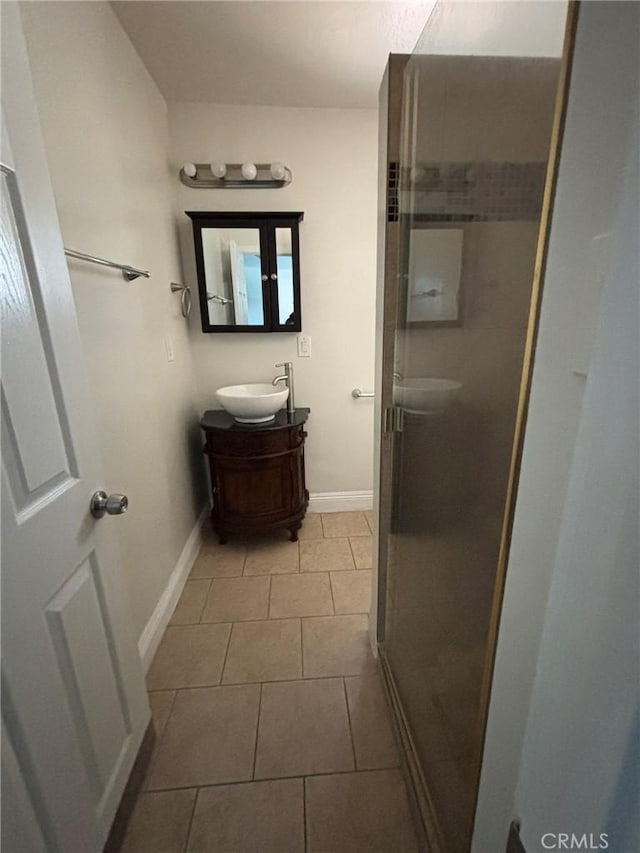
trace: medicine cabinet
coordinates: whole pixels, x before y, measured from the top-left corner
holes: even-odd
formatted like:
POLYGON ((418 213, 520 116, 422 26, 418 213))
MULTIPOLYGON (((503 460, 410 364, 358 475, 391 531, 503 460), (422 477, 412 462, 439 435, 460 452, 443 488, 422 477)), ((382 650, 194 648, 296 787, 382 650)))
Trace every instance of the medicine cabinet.
POLYGON ((299 242, 298 226, 303 217, 303 212, 255 213, 188 212, 193 228, 202 328, 203 332, 300 332, 301 328, 299 242))

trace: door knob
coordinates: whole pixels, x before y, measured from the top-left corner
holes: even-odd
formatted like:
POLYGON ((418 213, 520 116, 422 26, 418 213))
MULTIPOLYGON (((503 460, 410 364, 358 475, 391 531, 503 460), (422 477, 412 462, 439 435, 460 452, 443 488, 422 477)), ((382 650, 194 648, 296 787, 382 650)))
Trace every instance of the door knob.
POLYGON ((128 498, 126 495, 118 494, 107 495, 104 490, 98 490, 93 495, 90 502, 90 510, 92 515, 96 518, 102 518, 105 514, 114 515, 124 514, 128 508, 128 498))

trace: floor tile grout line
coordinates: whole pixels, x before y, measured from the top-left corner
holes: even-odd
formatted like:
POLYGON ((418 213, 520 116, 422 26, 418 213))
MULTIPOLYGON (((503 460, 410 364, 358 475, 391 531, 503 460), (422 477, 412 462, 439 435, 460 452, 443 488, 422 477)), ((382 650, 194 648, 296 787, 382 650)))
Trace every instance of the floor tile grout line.
MULTIPOLYGON (((167 692, 173 692, 173 696, 171 700, 170 707, 161 733, 157 735, 147 767, 145 771, 140 791, 140 795, 148 790, 148 784, 155 761, 161 744, 165 736, 180 690, 176 688, 167 692)), ((148 695, 151 692, 161 692, 159 691, 147 691, 148 695)), ((155 731, 155 722, 154 729, 155 731)))
MULTIPOLYGON (((283 683, 290 683, 300 681, 323 680, 357 677, 361 676, 363 672, 336 673, 327 675, 319 674, 308 676, 297 676, 289 678, 282 678, 260 681, 245 681, 223 682, 212 683, 158 688, 147 692, 173 692, 178 691, 183 692, 195 690, 203 690, 215 688, 221 688, 283 683)), ((305 618, 323 618, 321 617, 302 617, 305 618)), ((351 614, 354 615, 363 615, 361 614, 351 614)))
POLYGON ((366 538, 364 537, 359 537, 349 536, 348 539, 352 562, 353 562, 354 570, 358 572, 358 567, 356 558, 352 543, 352 538, 366 538))
MULTIPOLYGON (((261 574, 251 575, 244 575, 226 578, 212 578, 215 579, 232 579, 260 577, 289 577, 308 574, 311 573, 325 573, 329 570, 324 569, 313 571, 299 572, 301 571, 285 572, 278 571, 270 572, 265 572, 261 574)), ((324 540, 316 540, 320 542, 324 540)))
POLYGON ((331 578, 332 572, 330 571, 327 572, 329 579, 329 584, 333 611, 333 615, 337 615, 336 610, 335 601, 335 597, 333 587, 332 576, 331 578))
POLYGON ((224 657, 222 667, 220 673, 220 677, 217 685, 211 685, 214 686, 223 686, 223 679, 228 657, 234 625, 233 621, 230 625, 224 657))
POLYGON ((300 638, 301 646, 300 644, 301 652, 301 669, 302 679, 305 679, 304 670, 304 645, 303 624, 303 620, 301 616, 300 620, 300 638))
POLYGON ((365 768, 359 769, 323 771, 316 773, 309 772, 302 776, 298 773, 288 775, 238 779, 215 782, 194 783, 149 789, 143 792, 151 794, 172 791, 177 791, 195 789, 199 792, 204 789, 254 784, 304 778, 315 778, 341 775, 360 774, 401 771, 399 764, 392 766, 383 766, 375 768, 365 768))
POLYGON ((210 578, 208 587, 206 595, 204 597, 203 603, 200 611, 200 615, 197 623, 202 623, 202 618, 204 614, 209 596, 211 592, 213 582, 213 578, 210 578))
POLYGON ((357 570, 357 566, 354 552, 353 547, 351 541, 351 537, 348 537, 349 549, 350 549, 351 557, 355 567, 356 567, 357 570))
POLYGON ((344 695, 346 708, 350 739, 354 767, 354 771, 357 771, 358 767, 355 748, 355 744, 353 734, 353 730, 346 683, 346 678, 344 675, 342 678, 344 695))
POLYGON ((174 691, 174 695, 172 698, 168 714, 162 731, 157 739, 156 749, 158 748, 163 738, 167 728, 176 703, 179 690, 177 687, 174 691))
POLYGON ((267 620, 271 620, 271 601, 273 581, 273 575, 269 575, 269 586, 267 604, 267 620))
POLYGON ((303 797, 303 831, 304 849, 305 853, 307 853, 308 847, 307 815, 306 788, 306 777, 303 775, 302 780, 303 791, 302 789, 303 797))
MULTIPOLYGON (((250 623, 283 621, 301 618, 329 618, 333 616, 364 615, 369 615, 369 610, 352 610, 338 613, 335 609, 335 600, 333 586, 330 578, 330 589, 334 612, 329 614, 323 613, 281 616, 269 616, 259 619, 254 618, 229 620, 225 619, 219 621, 203 620, 192 622, 182 622, 167 625, 167 628, 185 628, 189 627, 222 625, 239 623, 243 624, 250 623)), ((302 573, 302 577, 308 575, 335 574, 360 574, 368 570, 337 570, 302 573)), ((178 688, 155 688, 147 692, 158 692, 164 690, 170 690, 178 688)), ((281 575, 277 574, 272 577, 291 577, 293 573, 281 575)))
POLYGON ((259 691, 258 714, 256 724, 256 729, 253 760, 251 780, 255 781, 255 776, 257 756, 259 735, 262 705, 263 685, 261 682, 259 691))
POLYGON ((192 831, 194 818, 198 799, 199 798, 200 788, 196 787, 194 799, 189 822, 188 829, 186 835, 185 842, 183 848, 183 853, 187 853, 190 839, 192 831))

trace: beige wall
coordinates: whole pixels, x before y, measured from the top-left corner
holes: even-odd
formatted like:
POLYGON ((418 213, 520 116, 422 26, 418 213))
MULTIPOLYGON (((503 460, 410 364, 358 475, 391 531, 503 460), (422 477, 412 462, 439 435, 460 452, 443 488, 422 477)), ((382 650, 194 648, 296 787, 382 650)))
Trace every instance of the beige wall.
POLYGON ((197 309, 193 312, 191 334, 202 409, 218 408, 214 389, 232 383, 269 381, 277 372, 274 364, 287 360, 294 362, 296 405, 311 407, 307 453, 307 485, 312 493, 356 491, 372 489, 373 449, 373 401, 352 399, 352 388, 372 389, 374 369, 377 130, 377 111, 218 106, 207 103, 169 103, 172 169, 177 188, 175 212, 179 224, 186 281, 197 291, 190 220, 183 214, 185 210, 236 211, 305 211, 300 234, 303 333, 312 337, 312 358, 297 358, 296 334, 202 334, 197 309), (185 161, 208 162, 217 159, 229 162, 281 160, 293 170, 293 184, 278 190, 233 191, 192 189, 176 183, 180 164, 185 161))
POLYGON ((117 272, 73 261, 69 265, 89 376, 93 384, 105 476, 105 489, 128 493, 131 511, 116 522, 136 634, 141 634, 159 600, 204 501, 203 482, 194 488, 192 470, 195 456, 201 472, 193 364, 185 321, 180 317, 178 298, 169 292, 169 282, 181 278, 171 194, 175 176, 168 170, 166 105, 107 3, 26 3, 21 9, 53 186, 65 246, 150 269, 152 278, 125 283, 117 272), (171 335, 176 361, 168 363, 165 351, 165 336, 171 335))

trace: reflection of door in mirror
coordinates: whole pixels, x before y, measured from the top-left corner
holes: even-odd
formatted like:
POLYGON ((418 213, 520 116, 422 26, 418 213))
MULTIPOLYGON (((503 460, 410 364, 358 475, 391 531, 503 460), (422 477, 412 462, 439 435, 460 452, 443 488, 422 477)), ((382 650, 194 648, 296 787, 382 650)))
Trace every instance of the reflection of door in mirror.
MULTIPOLYGON (((262 272, 260 255, 255 251, 243 251, 244 275, 246 288, 247 304, 247 321, 248 325, 262 325, 264 322, 264 311, 262 287, 262 272)), ((235 322, 240 323, 237 317, 235 322)))
POLYGON ((205 269, 209 322, 213 325, 253 325, 260 326, 264 324, 264 311, 262 293, 262 273, 260 255, 260 229, 242 228, 202 228, 203 259, 205 269))
POLYGON ((292 232, 290 227, 275 229, 276 242, 278 296, 278 304, 279 324, 284 325, 291 324, 293 320, 294 304, 294 294, 292 248, 292 232))
POLYGON ((245 279, 244 254, 239 250, 235 240, 229 240, 229 249, 234 307, 235 321, 237 325, 248 325, 248 310, 247 287, 245 279))
POLYGON ((212 324, 227 325, 233 323, 233 314, 231 296, 225 283, 225 275, 223 257, 223 229, 207 229, 202 231, 203 251, 203 256, 206 274, 209 319, 212 324))

